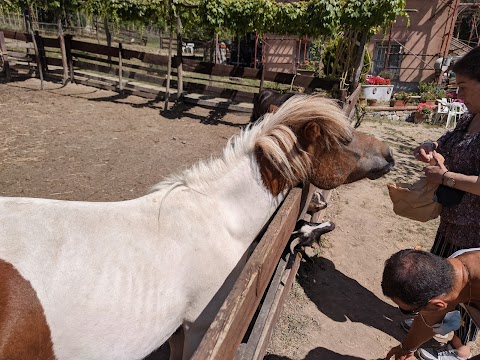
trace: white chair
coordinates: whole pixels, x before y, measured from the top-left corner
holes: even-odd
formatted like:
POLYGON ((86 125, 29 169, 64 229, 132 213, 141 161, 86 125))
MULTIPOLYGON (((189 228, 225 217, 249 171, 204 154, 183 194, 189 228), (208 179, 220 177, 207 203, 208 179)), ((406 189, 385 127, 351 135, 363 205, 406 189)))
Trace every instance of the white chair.
POLYGON ((461 115, 467 111, 466 107, 463 103, 459 102, 453 102, 448 104, 449 111, 447 116, 446 127, 447 129, 455 127, 458 119, 459 119, 461 115))
POLYGON ((445 98, 441 98, 443 99, 438 99, 436 100, 437 104, 437 108, 435 113, 434 116, 434 123, 442 123, 445 118, 447 118, 449 111, 449 106, 448 108, 449 103, 447 99, 445 98))

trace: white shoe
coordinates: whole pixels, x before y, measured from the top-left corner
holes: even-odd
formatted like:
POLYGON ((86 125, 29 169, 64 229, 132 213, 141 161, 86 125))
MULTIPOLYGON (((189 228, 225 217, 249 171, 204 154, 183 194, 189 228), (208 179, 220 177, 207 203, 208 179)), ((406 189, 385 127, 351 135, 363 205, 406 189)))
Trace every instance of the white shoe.
POLYGON ((466 360, 471 358, 471 354, 469 357, 465 358, 458 356, 457 350, 452 347, 449 342, 447 345, 435 348, 419 348, 416 353, 419 359, 426 360, 466 360))

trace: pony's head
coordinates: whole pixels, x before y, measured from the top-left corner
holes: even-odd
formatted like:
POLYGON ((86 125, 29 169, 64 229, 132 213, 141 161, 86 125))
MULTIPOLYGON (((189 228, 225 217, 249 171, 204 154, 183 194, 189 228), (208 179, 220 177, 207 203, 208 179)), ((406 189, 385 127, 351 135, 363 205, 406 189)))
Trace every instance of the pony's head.
POLYGON ((395 164, 390 148, 384 143, 372 136, 356 132, 348 122, 343 112, 333 100, 315 96, 294 96, 286 102, 273 113, 266 114, 262 122, 255 126, 261 127, 256 137, 255 150, 256 157, 260 167, 263 180, 268 189, 275 195, 287 187, 295 186, 299 182, 307 180, 316 186, 323 189, 330 189, 346 183, 350 183, 364 178, 377 179, 391 170, 395 164))

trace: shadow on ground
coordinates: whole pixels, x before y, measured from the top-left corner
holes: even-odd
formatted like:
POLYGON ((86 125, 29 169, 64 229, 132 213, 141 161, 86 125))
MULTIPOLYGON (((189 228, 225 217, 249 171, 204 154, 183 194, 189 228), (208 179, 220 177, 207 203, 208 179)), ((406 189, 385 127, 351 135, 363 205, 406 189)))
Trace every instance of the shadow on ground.
POLYGON ((380 299, 376 295, 354 280, 336 269, 334 263, 328 259, 319 257, 301 267, 299 271, 299 282, 308 297, 317 307, 320 311, 331 319, 338 322, 344 322, 348 320, 361 323, 379 330, 398 340, 403 339, 405 334, 400 325, 403 316, 397 308, 380 299))
MULTIPOLYGON (((302 360, 365 360, 358 357, 336 353, 328 349, 320 347, 317 347, 309 352, 306 357, 302 360)), ((268 354, 262 359, 267 360, 299 360, 301 359, 294 359, 284 356, 280 356, 272 354, 268 354)))

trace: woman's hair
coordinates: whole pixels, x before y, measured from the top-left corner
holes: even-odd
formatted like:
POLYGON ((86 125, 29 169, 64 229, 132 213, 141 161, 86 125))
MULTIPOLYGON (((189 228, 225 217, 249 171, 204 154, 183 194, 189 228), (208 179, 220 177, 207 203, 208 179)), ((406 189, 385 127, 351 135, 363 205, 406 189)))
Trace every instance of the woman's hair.
POLYGON ((422 251, 409 249, 400 251, 391 256, 385 263, 382 281, 382 289, 385 296, 398 299, 406 304, 419 307, 425 305, 432 299, 436 297, 449 292, 453 287, 454 275, 454 268, 447 259, 422 251))
POLYGON ((452 68, 452 72, 466 76, 477 81, 480 81, 480 48, 478 46, 474 48, 460 59, 456 61, 452 68))

